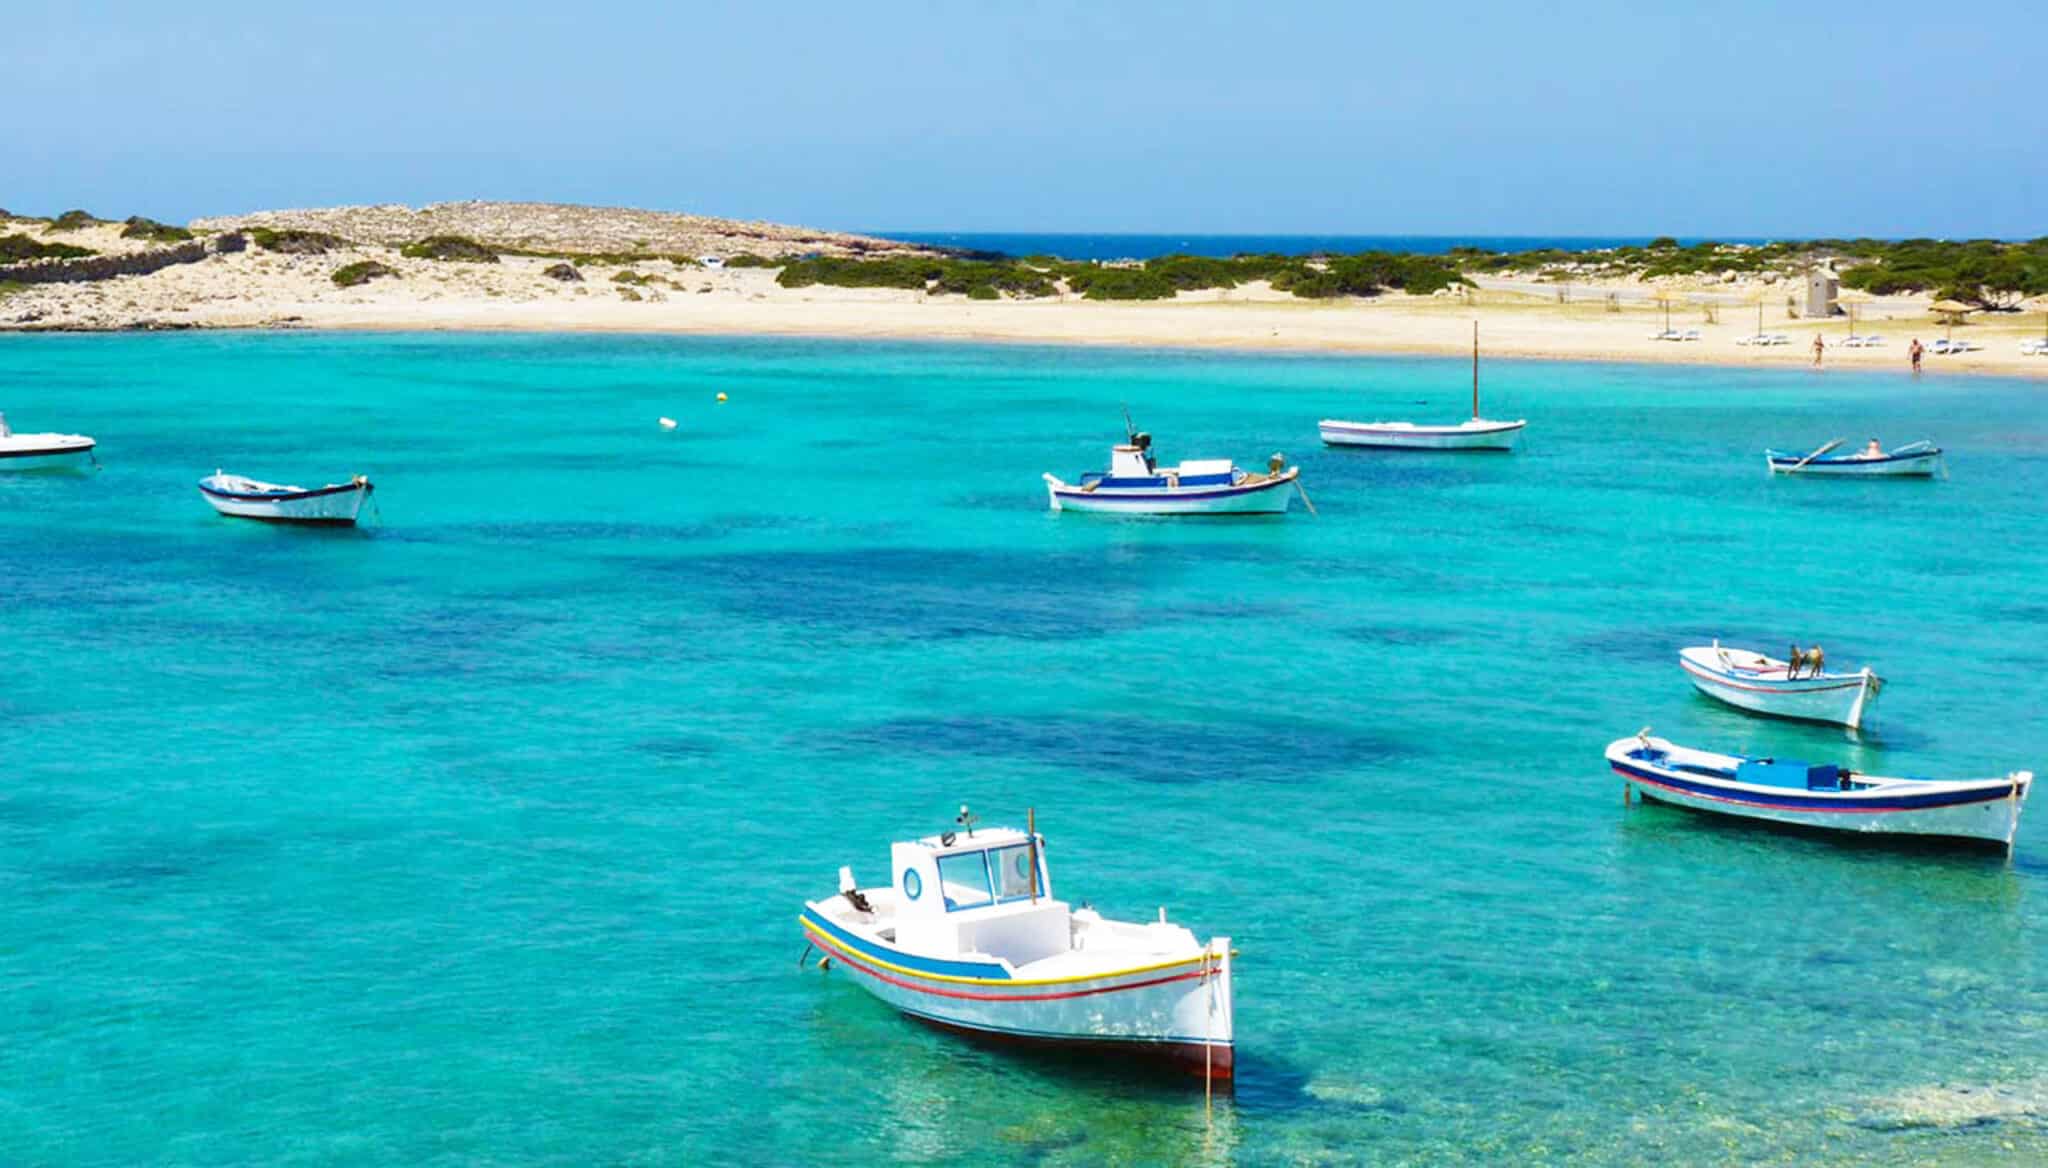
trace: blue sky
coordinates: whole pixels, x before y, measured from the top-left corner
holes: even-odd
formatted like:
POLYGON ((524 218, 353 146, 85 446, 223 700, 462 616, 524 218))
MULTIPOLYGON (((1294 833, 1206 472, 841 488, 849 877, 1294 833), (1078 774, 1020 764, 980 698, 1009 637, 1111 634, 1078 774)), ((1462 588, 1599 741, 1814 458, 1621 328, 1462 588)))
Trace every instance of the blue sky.
POLYGON ((1175 3, 559 3, 354 0, 322 5, 8 0, 0 53, 0 207, 45 214, 72 207, 173 220, 267 207, 486 198, 614 203, 847 228, 1082 231, 1772 235, 2044 235, 2048 225, 2048 5, 2022 4, 1539 4, 1175 3))

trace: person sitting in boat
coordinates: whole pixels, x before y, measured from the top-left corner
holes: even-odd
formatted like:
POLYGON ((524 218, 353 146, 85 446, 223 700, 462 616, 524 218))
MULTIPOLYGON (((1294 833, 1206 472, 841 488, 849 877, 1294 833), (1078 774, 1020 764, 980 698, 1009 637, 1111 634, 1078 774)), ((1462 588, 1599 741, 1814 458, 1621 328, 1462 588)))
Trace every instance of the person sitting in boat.
POLYGON ((1882 459, 1886 455, 1878 439, 1872 437, 1861 451, 1857 453, 1854 457, 1860 460, 1882 459))
POLYGON ((1148 432, 1137 432, 1132 439, 1133 444, 1137 447, 1148 471, 1156 471, 1155 457, 1151 449, 1152 439, 1148 432))

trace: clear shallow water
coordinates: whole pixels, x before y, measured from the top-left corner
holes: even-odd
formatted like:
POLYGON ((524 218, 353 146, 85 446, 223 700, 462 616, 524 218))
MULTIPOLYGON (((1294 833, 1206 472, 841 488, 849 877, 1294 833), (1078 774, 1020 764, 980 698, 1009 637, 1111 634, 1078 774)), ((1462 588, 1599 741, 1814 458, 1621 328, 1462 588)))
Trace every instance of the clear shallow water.
POLYGON ((0 1160, 33 1164, 854 1162, 2039 1163, 2048 1155, 2048 813, 2023 823, 2016 861, 1847 846, 1623 805, 1600 749, 1646 723, 1679 741, 1844 759, 1862 769, 1950 774, 2048 766, 2039 677, 2048 665, 2048 401, 2037 382, 1492 362, 1487 412, 1535 419, 1521 456, 1389 456, 1316 447, 1318 416, 1458 413, 1466 372, 1459 362, 656 338, 175 335, 0 338, 0 405, 18 428, 93 432, 107 468, 94 478, 0 477, 0 988, 0 1160), (830 891, 838 864, 876 881, 891 838, 940 826, 962 800, 995 823, 1037 807, 1064 893, 1122 916, 1171 915, 1239 944, 1240 1083, 1209 1128, 1188 1088, 983 1050, 897 1019, 842 976, 797 971, 799 901, 830 891), (1290 453, 1323 514, 1272 523, 1117 522, 1047 514, 1038 475, 1099 467, 1126 400, 1168 457, 1290 453), (1755 720, 1694 697, 1672 660, 1679 644, 1713 635, 1776 646, 1794 635, 1889 675, 1877 736, 1755 720), (215 519, 192 485, 215 466, 301 482, 371 472, 384 522, 359 533, 296 532, 215 519), (1759 449, 1871 435, 1950 446, 1949 483, 1768 482, 1759 449), (1945 1127, 1928 1119, 1953 1112, 2038 1112, 1945 1127))

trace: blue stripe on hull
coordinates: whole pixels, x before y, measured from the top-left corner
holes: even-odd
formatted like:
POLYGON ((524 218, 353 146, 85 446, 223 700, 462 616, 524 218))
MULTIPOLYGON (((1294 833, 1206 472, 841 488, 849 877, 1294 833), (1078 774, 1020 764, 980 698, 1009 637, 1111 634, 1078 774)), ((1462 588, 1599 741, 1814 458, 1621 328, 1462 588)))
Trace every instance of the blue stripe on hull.
POLYGON ((806 905, 802 918, 847 947, 875 959, 920 972, 948 976, 981 978, 995 980, 1012 980, 1012 974, 1000 965, 983 962, 963 962, 917 956, 898 949, 876 945, 835 925, 806 905))
POLYGON ((1146 503, 1230 498, 1292 485, 1293 479, 1276 482, 1268 482, 1245 487, 1233 487, 1216 490, 1179 490, 1139 491, 1111 490, 1084 491, 1076 488, 1055 488, 1055 493, 1061 497, 1082 500, 1146 503))
POLYGON ((1862 813, 1912 811, 1997 801, 2009 796, 2006 789, 1953 791, 1891 797, 1881 801, 1810 795, 1787 789, 1785 793, 1764 797, 1755 793, 1636 764, 1613 761, 1612 765, 1625 775, 1693 794, 1764 809, 1862 813))

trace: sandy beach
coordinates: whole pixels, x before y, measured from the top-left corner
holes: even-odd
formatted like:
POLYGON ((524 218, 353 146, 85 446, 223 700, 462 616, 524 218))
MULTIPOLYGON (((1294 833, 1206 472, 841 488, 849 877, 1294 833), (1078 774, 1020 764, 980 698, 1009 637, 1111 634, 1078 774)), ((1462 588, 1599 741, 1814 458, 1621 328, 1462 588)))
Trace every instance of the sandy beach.
MULTIPOLYGON (((575 281, 551 277, 556 257, 506 255, 496 264, 409 259, 387 243, 358 243, 324 255, 286 254, 257 247, 155 272, 88 283, 31 285, 0 294, 0 330, 182 328, 587 331, 953 340, 1356 353, 1451 354, 1468 353, 1475 319, 1488 356, 1740 366, 1810 366, 1814 335, 1825 339, 1824 365, 1905 370, 1912 339, 1930 343, 1945 333, 1923 297, 1891 297, 1860 306, 1857 332, 1884 335, 1881 346, 1846 349, 1847 319, 1793 320, 1784 303, 1786 287, 1742 282, 1582 282, 1563 288, 1525 279, 1479 277, 1479 288, 1427 297, 1393 293, 1369 299, 1303 300, 1257 282, 1222 291, 1184 292, 1171 301, 1101 302, 1075 296, 991 301, 897 289, 778 286, 774 268, 718 268, 671 260, 612 263, 581 259, 575 281), (330 279, 339 266, 366 259, 385 264, 394 274, 346 289, 330 279), (1698 341, 1660 341, 1667 313, 1652 297, 1663 289, 1682 289, 1690 298, 1668 314, 1673 329, 1699 331, 1698 341), (1758 330, 1753 295, 1766 295, 1762 328, 1789 335, 1789 343, 1768 348, 1736 344, 1758 330)), ((2020 341, 2042 336, 2042 302, 2017 313, 1974 315, 1954 333, 1980 347, 1971 353, 1926 356, 1930 370, 2048 377, 2048 356, 2022 355, 2020 341)), ((855 250, 889 245, 852 236, 743 224, 744 234, 687 236, 678 241, 735 255, 747 247, 855 250)), ((118 254, 147 246, 119 236, 119 224, 94 225, 54 236, 17 220, 4 228, 118 254)), ((620 247, 645 243, 646 225, 633 224, 600 242, 620 247)), ((572 242, 557 231, 531 241, 560 247, 572 242)), ((193 226, 223 229, 237 221, 201 221, 193 226)))

